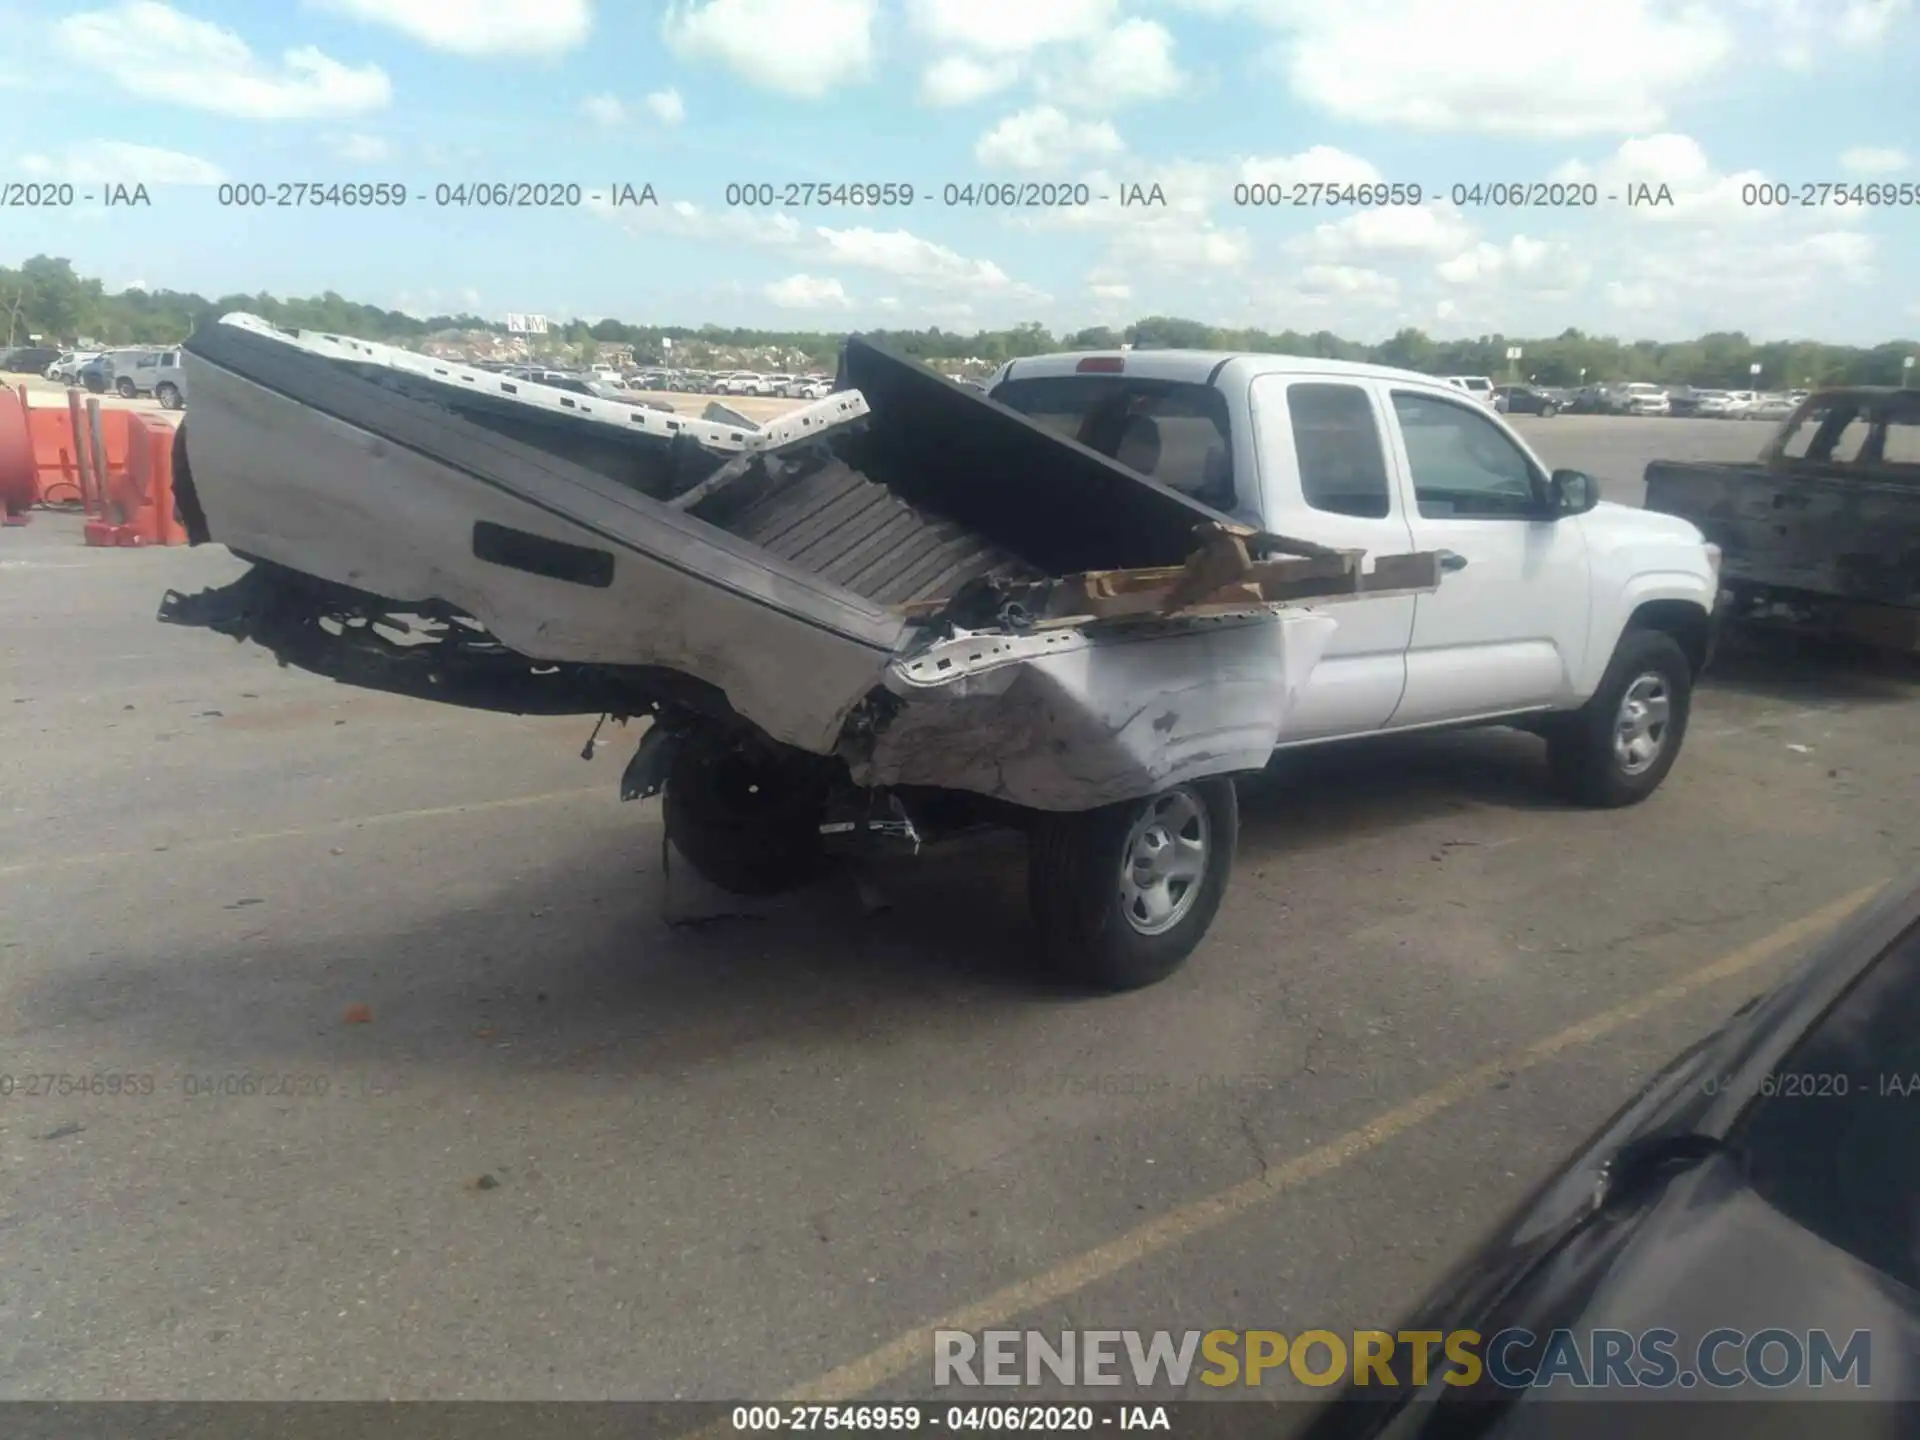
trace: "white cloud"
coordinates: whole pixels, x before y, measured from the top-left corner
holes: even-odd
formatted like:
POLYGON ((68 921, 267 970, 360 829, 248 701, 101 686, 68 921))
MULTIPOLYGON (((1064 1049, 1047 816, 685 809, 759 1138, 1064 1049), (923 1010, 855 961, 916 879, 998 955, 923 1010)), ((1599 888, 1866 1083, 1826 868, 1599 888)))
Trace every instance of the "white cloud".
POLYGON ((912 27, 939 48, 965 48, 989 54, 1018 56, 1049 44, 1094 39, 1110 31, 1117 16, 1118 0, 909 0, 908 13, 912 27))
POLYGON ((1894 173, 1907 168, 1912 162, 1906 153, 1892 147, 1855 147, 1843 151, 1838 159, 1841 167, 1849 173, 1867 175, 1894 173))
POLYGON ((1145 225, 1118 229, 1102 266, 1103 278, 1118 279, 1139 270, 1178 272, 1190 278, 1203 279, 1208 272, 1231 272, 1241 270, 1252 260, 1254 249, 1251 237, 1244 229, 1222 229, 1209 222, 1197 225, 1145 225))
POLYGON ((415 0, 316 0, 321 7, 369 24, 386 26, 432 48, 467 57, 510 55, 554 55, 575 49, 586 40, 592 25, 591 0, 415 0))
POLYGON ((221 168, 206 159, 177 151, 118 141, 98 140, 76 143, 54 155, 27 155, 19 162, 23 172, 32 176, 60 179, 77 184, 217 185, 227 178, 221 168))
POLYGON ((628 114, 625 104, 615 95, 604 93, 588 97, 581 104, 582 113, 599 125, 608 128, 618 127, 627 122, 628 114))
POLYGON ((1126 283, 1112 282, 1095 282, 1089 284, 1089 291, 1097 299, 1108 301, 1121 301, 1130 300, 1133 295, 1133 288, 1126 283))
POLYGON ((984 166, 1034 170, 1057 168, 1085 156, 1118 155, 1124 148, 1124 142, 1111 124, 1105 121, 1076 121, 1053 106, 1040 106, 1005 117, 976 143, 975 158, 984 166))
POLYGON ((1630 138, 1596 166, 1576 161, 1555 168, 1552 180, 1596 182, 1602 203, 1610 212, 1648 223, 1693 226, 1781 220, 1779 209, 1745 203, 1746 187, 1766 182, 1767 176, 1757 169, 1723 174, 1714 169, 1703 147, 1691 137, 1673 132, 1630 138), (1661 186, 1666 186, 1672 203, 1642 204, 1625 209, 1625 195, 1636 185, 1645 185, 1656 194, 1661 186))
POLYGON ((1398 301, 1400 289, 1397 279, 1374 269, 1344 265, 1313 265, 1304 268, 1294 279, 1292 286, 1303 295, 1362 302, 1372 304, 1392 304, 1398 301))
POLYGON ((1239 163, 1236 179, 1240 183, 1279 186, 1284 192, 1299 184, 1341 185, 1379 182, 1384 178, 1378 168, 1362 158, 1330 146, 1320 145, 1295 154, 1276 157, 1249 157, 1239 163))
POLYGON ((240 35, 211 22, 190 17, 156 0, 130 0, 112 9, 84 12, 66 17, 55 28, 56 43, 69 60, 108 77, 129 95, 254 120, 305 119, 355 115, 383 108, 391 98, 391 83, 379 66, 347 66, 311 46, 288 49, 276 66, 256 56, 240 35))
POLYGON ((1841 0, 1836 7, 1836 0, 1743 0, 1748 9, 1753 11, 1778 60, 1792 70, 1811 70, 1836 53, 1865 50, 1881 45, 1897 22, 1911 11, 1911 0, 1841 0))
POLYGON ((1029 287, 1019 286, 996 264, 988 260, 967 258, 952 249, 903 230, 879 231, 866 227, 843 229, 820 227, 814 232, 829 263, 856 266, 910 281, 972 293, 1031 292, 1029 287))
POLYGON ((1033 301, 1048 298, 1041 291, 1017 281, 992 261, 972 258, 903 229, 882 231, 867 227, 803 227, 788 214, 741 210, 709 210, 683 199, 655 208, 614 207, 590 203, 586 206, 635 234, 666 235, 707 243, 736 243, 783 252, 799 263, 870 271, 925 288, 1033 301))
POLYGON ((769 302, 782 308, 797 309, 813 309, 843 307, 850 303, 850 298, 839 280, 798 273, 764 286, 763 294, 769 302))
POLYGON ((1483 240, 1434 267, 1437 274, 1449 284, 1462 287, 1497 286, 1503 294, 1525 293, 1562 298, 1577 292, 1592 277, 1592 267, 1567 242, 1542 240, 1516 233, 1501 244, 1483 240))
POLYGON ((684 101, 676 88, 647 94, 644 104, 660 124, 671 127, 680 125, 685 119, 684 101))
POLYGON ((950 55, 937 60, 926 68, 921 77, 920 94, 925 103, 942 107, 970 104, 1005 89, 1019 78, 1022 69, 1017 61, 1008 59, 982 61, 966 55, 950 55))
POLYGON ((1359 256, 1421 258, 1456 253, 1473 241, 1473 228, 1462 213, 1451 205, 1432 205, 1359 209, 1339 220, 1318 225, 1309 234, 1289 243, 1289 249, 1337 263, 1359 256))
POLYGON ((800 98, 820 98, 838 86, 867 77, 874 57, 873 27, 878 0, 671 0, 662 21, 662 38, 682 59, 714 61, 754 86, 800 98))
POLYGON ((351 163, 370 164, 386 161, 391 157, 391 147, 382 137, 365 133, 354 133, 338 137, 332 143, 332 148, 338 157, 351 163))
POLYGON ((1097 110, 1117 108, 1135 102, 1165 99, 1178 93, 1187 82, 1174 60, 1175 41, 1171 31, 1157 22, 1133 17, 1119 24, 1096 38, 1086 51, 1042 77, 1041 94, 1052 101, 1077 108, 1097 110))
POLYGON ((1651 128, 1665 120, 1671 103, 1729 61, 1736 43, 1731 22, 1705 5, 1677 8, 1649 0, 1612 0, 1599 24, 1586 0, 1479 0, 1469 9, 1421 0, 1352 0, 1338 5, 1277 0, 1255 11, 1284 33, 1276 57, 1296 96, 1342 119, 1427 130, 1562 136, 1651 128))

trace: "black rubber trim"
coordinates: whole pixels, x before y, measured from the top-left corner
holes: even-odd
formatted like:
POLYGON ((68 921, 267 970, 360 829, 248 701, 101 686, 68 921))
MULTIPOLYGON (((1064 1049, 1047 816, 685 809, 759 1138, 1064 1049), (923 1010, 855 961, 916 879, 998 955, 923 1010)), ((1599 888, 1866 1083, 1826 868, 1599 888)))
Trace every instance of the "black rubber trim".
POLYGON ((1205 383, 1209 386, 1214 386, 1217 382, 1219 377, 1229 363, 1240 357, 1231 355, 1219 361, 1209 373, 1205 383))
POLYGON ((487 521, 478 521, 473 528, 473 554, 481 560, 542 577, 593 588, 611 588, 614 575, 614 557, 611 552, 571 544, 487 521))

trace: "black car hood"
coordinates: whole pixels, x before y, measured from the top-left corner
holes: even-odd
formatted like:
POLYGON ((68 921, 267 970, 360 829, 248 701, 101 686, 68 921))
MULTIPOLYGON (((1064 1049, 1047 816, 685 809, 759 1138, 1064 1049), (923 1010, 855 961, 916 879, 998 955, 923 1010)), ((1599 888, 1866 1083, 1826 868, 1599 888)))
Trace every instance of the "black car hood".
MULTIPOLYGON (((1683 1367, 1699 1337, 1714 1328, 1828 1330, 1840 1344, 1857 1329, 1872 1331, 1872 1394, 1889 1400, 1920 1401, 1920 1298, 1812 1234, 1764 1202, 1745 1182, 1737 1153, 1720 1147, 1763 1078, 1917 918, 1920 884, 1895 893, 1848 923, 1771 992, 1747 1002, 1719 1029, 1671 1062, 1443 1279, 1401 1330, 1473 1330, 1488 1338, 1503 1330, 1671 1329, 1683 1367)), ((1423 1391, 1348 1388, 1300 1433, 1300 1440, 1458 1440, 1566 1435, 1571 1386, 1503 1393, 1491 1385, 1453 1389, 1435 1382, 1423 1391)), ((1583 1391, 1609 1402, 1655 1399, 1684 1402, 1728 1395, 1697 1388, 1583 1391)), ((1863 1434, 1916 1434, 1878 1428, 1891 1414, 1860 1403, 1857 1390, 1834 1386, 1855 1400, 1846 1412, 1871 1423, 1863 1434)), ((1794 1398, 1791 1391, 1767 1390, 1766 1399, 1794 1398)), ((1689 1433, 1723 1434, 1705 1425, 1689 1433)))

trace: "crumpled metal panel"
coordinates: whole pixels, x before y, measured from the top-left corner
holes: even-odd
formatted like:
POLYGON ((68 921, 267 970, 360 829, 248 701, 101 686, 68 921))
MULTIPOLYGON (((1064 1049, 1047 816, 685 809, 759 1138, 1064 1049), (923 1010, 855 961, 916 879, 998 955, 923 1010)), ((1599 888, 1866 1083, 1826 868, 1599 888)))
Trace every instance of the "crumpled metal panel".
POLYGON ((1333 615, 1297 608, 1254 615, 1145 624, 1097 635, 1068 629, 1025 636, 965 635, 889 667, 883 684, 905 703, 881 729, 868 756, 850 761, 858 784, 933 786, 967 791, 1042 810, 1072 812, 1143 796, 1185 781, 1261 768, 1271 756, 1289 714, 1338 625, 1333 615))

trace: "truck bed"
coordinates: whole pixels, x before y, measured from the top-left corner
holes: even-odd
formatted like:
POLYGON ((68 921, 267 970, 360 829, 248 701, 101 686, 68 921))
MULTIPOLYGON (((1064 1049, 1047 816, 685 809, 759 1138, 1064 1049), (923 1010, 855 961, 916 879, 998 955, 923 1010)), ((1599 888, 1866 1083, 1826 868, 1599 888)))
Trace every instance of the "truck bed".
POLYGON ((220 592, 166 598, 160 618, 262 642, 283 660, 350 683, 490 708, 642 714, 663 703, 700 709, 802 751, 845 758, 861 783, 949 785, 1040 808, 1080 809, 1263 763, 1336 621, 1294 606, 1438 584, 1437 555, 1377 558, 1261 534, 876 346, 847 342, 838 393, 758 430, 587 398, 341 337, 287 334, 249 317, 230 317, 186 342, 194 409, 176 436, 175 487, 193 540, 224 543, 256 564, 252 575, 220 592))

